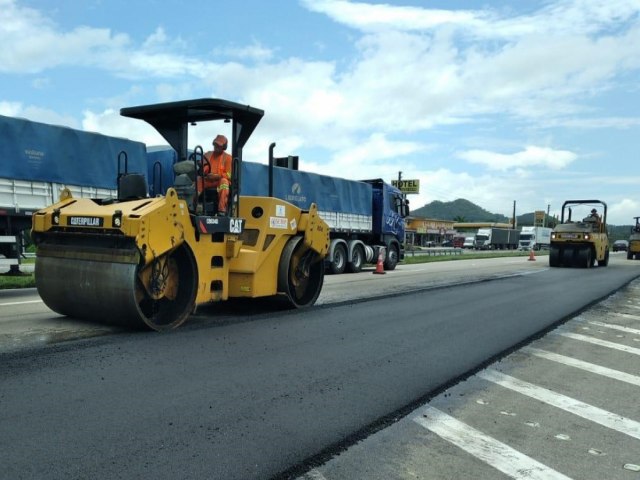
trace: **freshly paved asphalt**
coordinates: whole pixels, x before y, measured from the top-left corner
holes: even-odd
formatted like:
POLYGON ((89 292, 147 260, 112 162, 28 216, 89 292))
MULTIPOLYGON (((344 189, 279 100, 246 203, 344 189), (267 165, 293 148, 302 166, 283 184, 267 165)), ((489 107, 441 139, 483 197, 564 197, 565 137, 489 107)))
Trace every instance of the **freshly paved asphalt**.
POLYGON ((191 478, 262 479, 304 471, 307 459, 330 454, 380 428, 464 375, 630 281, 637 276, 637 269, 612 267, 589 270, 567 269, 538 270, 535 274, 367 300, 322 306, 303 312, 275 311, 258 314, 247 313, 219 325, 198 320, 168 335, 126 332, 0 355, 0 462, 7 478, 191 478))

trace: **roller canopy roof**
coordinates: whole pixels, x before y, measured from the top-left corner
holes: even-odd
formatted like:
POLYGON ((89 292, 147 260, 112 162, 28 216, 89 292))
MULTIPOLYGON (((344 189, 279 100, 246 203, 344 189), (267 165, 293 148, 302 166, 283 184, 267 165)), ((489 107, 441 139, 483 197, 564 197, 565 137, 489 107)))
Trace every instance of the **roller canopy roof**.
POLYGON ((120 110, 121 115, 128 117, 144 120, 156 128, 176 151, 185 157, 187 148, 187 130, 189 124, 203 121, 224 120, 233 121, 235 126, 234 148, 242 149, 264 114, 264 110, 221 99, 204 98, 199 99, 179 101, 124 108, 120 110))

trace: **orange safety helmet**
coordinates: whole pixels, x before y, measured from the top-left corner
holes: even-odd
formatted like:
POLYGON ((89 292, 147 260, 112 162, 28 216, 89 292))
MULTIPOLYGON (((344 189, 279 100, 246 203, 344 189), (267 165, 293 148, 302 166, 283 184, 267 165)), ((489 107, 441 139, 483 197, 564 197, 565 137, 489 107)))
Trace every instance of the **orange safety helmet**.
POLYGON ((224 135, 218 134, 214 139, 212 143, 217 145, 220 147, 224 150, 227 150, 228 140, 224 135))

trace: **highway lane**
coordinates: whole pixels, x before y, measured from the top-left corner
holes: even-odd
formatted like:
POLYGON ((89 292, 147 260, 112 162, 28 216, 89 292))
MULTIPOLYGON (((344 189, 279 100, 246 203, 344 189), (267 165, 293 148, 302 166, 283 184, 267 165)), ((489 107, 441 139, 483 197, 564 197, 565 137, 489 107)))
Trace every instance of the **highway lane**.
MULTIPOLYGON (((633 262, 613 261, 610 267, 589 270, 547 269, 540 264, 514 267, 523 271, 494 280, 359 301, 343 301, 302 312, 280 311, 242 316, 216 324, 199 318, 170 335, 126 333, 51 345, 36 351, 5 353, 0 358, 0 460, 13 478, 268 478, 293 468, 324 451, 328 454, 386 424, 459 377, 623 285, 640 273, 633 262)), ((373 276, 389 282, 393 275, 373 276)), ((343 275, 338 283, 356 281, 343 275)), ((345 284, 339 290, 354 290, 345 284)))
MULTIPOLYGON (((325 284, 316 305, 325 305, 387 295, 396 295, 410 290, 439 287, 447 285, 487 280, 507 275, 547 270, 547 256, 542 256, 539 261, 531 262, 522 257, 456 261, 411 265, 401 265, 396 270, 385 275, 372 275, 374 268, 369 268, 360 273, 325 277, 325 284)), ((35 289, 0 291, 0 352, 32 347, 80 338, 119 333, 121 329, 63 317, 49 310, 40 300, 35 289)), ((252 310, 257 311, 275 308, 267 301, 243 301, 218 304, 199 308, 197 313, 188 320, 187 326, 204 322, 226 323, 250 315, 252 310)))
POLYGON ((640 281, 637 279, 613 295, 587 309, 541 338, 499 360, 412 410, 388 427, 371 435, 322 464, 317 463, 298 480, 329 480, 454 479, 494 480, 499 478, 536 479, 624 480, 637 478, 640 470, 640 406, 636 400, 640 390, 640 281))

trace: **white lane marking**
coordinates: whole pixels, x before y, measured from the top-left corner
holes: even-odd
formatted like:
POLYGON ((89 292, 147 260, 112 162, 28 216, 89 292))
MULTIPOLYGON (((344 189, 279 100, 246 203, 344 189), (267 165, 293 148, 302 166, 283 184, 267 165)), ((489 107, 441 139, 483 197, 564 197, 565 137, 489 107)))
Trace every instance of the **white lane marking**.
POLYGON ((498 470, 514 479, 541 480, 566 479, 570 478, 527 456, 507 445, 483 433, 431 406, 428 406, 420 410, 420 415, 412 419, 418 424, 498 470))
POLYGON ((14 302, 0 303, 0 306, 10 306, 26 304, 38 303, 42 303, 42 301, 41 299, 39 300, 24 301, 18 302, 14 302))
POLYGON ((316 469, 311 470, 301 477, 301 479, 306 480, 327 480, 327 478, 321 473, 316 469))
POLYGON ((640 422, 607 411, 572 398, 533 384, 512 377, 492 369, 487 369, 478 373, 477 376, 511 390, 543 402, 611 429, 640 440, 640 422))
POLYGON ((640 387, 640 377, 638 376, 590 363, 570 357, 531 347, 523 347, 521 351, 532 355, 586 371, 634 385, 640 387))
POLYGON ((613 342, 602 340, 584 335, 567 332, 551 332, 554 334, 563 336, 569 338, 613 349, 637 355, 640 355, 640 349, 638 348, 631 347, 613 342))
POLYGON ((629 314, 624 313, 612 312, 613 315, 619 316, 625 318, 636 320, 640 320, 640 316, 639 315, 629 314))
POLYGON ((597 326, 599 326, 625 332, 631 334, 640 335, 640 329, 636 329, 622 326, 603 322, 595 321, 590 321, 587 323, 597 326))
POLYGON ((543 268, 543 269, 527 271, 516 272, 514 273, 502 275, 496 277, 494 278, 500 279, 517 277, 536 274, 541 273, 547 270, 549 270, 549 268, 543 268))

